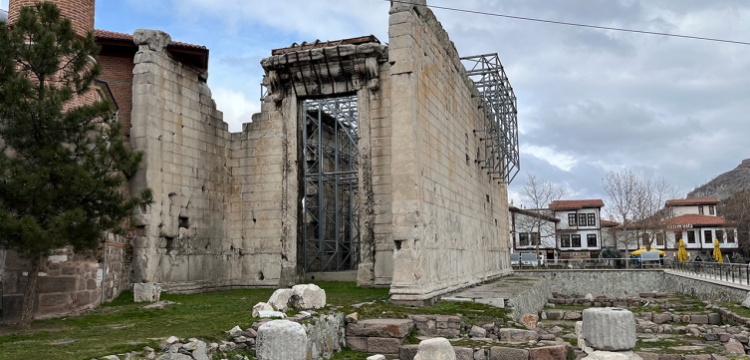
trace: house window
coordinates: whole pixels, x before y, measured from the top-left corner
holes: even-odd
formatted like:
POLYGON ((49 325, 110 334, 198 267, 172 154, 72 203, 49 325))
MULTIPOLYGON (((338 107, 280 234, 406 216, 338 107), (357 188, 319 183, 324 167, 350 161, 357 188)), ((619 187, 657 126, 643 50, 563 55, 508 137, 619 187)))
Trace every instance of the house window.
POLYGON ((688 243, 690 244, 694 244, 696 243, 696 239, 695 232, 693 231, 688 231, 687 234, 688 243))
POLYGON ((596 248, 597 246, 597 238, 596 234, 588 234, 587 237, 587 246, 590 248, 596 248))
POLYGON ((684 238, 682 232, 674 232, 675 243, 677 243, 684 238))
POLYGON ((568 225, 571 227, 577 226, 576 218, 576 214, 572 213, 568 215, 568 225))
POLYGON ((572 235, 571 236, 571 243, 572 247, 581 247, 581 236, 578 234, 574 234, 572 235))
POLYGON ((539 232, 532 232, 534 233, 530 233, 530 237, 531 245, 540 245, 540 236, 539 232))
POLYGON ((586 214, 578 214, 578 222, 579 226, 586 226, 587 222, 586 214))
POLYGON ((519 233, 519 246, 529 246, 529 233, 519 233))
POLYGON ((724 231, 722 230, 716 230, 716 238, 720 241, 718 242, 723 243, 725 242, 724 235, 724 231))
POLYGON ((701 215, 705 214, 704 213, 704 208, 703 206, 699 206, 698 208, 700 216, 701 215))
POLYGON ((596 219, 595 214, 591 213, 592 214, 587 214, 588 224, 588 226, 596 226, 596 219))
POLYGON ((727 243, 734 243, 735 241, 735 234, 734 230, 727 230, 727 243))
POLYGON ((704 230, 704 242, 705 244, 709 244, 712 243, 713 239, 712 238, 712 231, 710 230, 704 230))
POLYGON ((571 239, 570 235, 561 235, 561 248, 567 248, 571 247, 571 239))
POLYGON ((665 238, 664 233, 662 233, 660 232, 656 234, 656 245, 659 246, 664 246, 665 244, 665 238))
POLYGON ((644 233, 641 235, 642 241, 642 246, 649 246, 650 244, 650 237, 648 233, 644 233))
POLYGON ((710 205, 709 208, 709 214, 711 215, 715 215, 715 207, 714 205, 710 205))

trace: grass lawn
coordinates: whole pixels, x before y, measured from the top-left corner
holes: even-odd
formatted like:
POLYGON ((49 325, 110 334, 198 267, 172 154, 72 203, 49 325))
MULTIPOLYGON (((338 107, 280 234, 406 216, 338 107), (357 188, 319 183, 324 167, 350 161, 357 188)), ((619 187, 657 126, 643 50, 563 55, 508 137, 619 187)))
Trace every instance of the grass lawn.
MULTIPOLYGON (((84 315, 48 320, 33 321, 31 331, 18 333, 9 328, 0 327, 0 360, 35 359, 86 359, 141 349, 146 345, 156 348, 159 339, 174 335, 181 338, 197 337, 209 340, 227 340, 224 332, 236 325, 246 328, 252 323, 252 306, 261 301, 267 301, 274 289, 246 289, 187 295, 162 294, 162 299, 178 303, 165 309, 157 310, 145 310, 141 308, 143 304, 132 303, 132 294, 126 292, 118 299, 84 315)), ((359 289, 351 283, 320 282, 316 283, 326 290, 329 305, 345 307, 350 304, 387 298, 388 289, 359 289)), ((342 354, 338 359, 358 359, 357 354, 342 354)))

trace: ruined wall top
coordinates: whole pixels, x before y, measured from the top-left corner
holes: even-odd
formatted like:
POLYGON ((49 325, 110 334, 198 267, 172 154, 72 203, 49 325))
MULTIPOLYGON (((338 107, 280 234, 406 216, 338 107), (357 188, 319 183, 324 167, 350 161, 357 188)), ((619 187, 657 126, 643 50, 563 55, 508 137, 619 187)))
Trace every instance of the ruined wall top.
POLYGON ((323 43, 317 42, 310 44, 294 45, 288 48, 274 50, 273 55, 260 61, 266 73, 263 83, 268 88, 268 100, 279 102, 292 92, 298 97, 330 96, 351 94, 364 86, 373 91, 379 89, 379 64, 387 60, 387 47, 372 36, 356 38, 323 43))

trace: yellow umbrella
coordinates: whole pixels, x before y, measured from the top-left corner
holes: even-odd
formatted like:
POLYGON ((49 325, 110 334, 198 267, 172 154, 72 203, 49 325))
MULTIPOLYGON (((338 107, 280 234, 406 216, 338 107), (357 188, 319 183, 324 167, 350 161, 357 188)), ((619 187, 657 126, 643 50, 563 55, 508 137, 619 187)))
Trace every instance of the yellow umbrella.
POLYGON ((682 239, 680 239, 678 245, 679 248, 677 254, 677 259, 682 262, 688 260, 688 254, 686 249, 686 245, 682 239))
POLYGON ((718 239, 715 239, 714 242, 713 258, 718 262, 721 263, 723 263, 723 257, 720 249, 720 245, 718 239))
MULTIPOLYGON (((630 255, 639 255, 643 252, 648 251, 646 247, 644 246, 642 246, 642 247, 634 251, 630 252, 630 255)), ((661 250, 659 250, 652 248, 651 252, 652 251, 658 251, 661 256, 665 256, 666 254, 666 252, 661 250)))

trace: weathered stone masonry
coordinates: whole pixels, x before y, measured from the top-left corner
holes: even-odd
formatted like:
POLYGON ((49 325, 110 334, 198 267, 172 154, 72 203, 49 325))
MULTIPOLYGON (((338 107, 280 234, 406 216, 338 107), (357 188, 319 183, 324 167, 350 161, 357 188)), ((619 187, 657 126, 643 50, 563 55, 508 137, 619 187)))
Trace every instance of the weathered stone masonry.
MULTIPOLYGON (((109 32, 113 46, 102 52, 103 78, 113 93, 132 148, 145 153, 141 169, 130 182, 130 191, 152 188, 155 203, 138 216, 133 240, 109 241, 104 262, 91 258, 80 263, 90 265, 94 272, 80 271, 82 279, 97 278, 96 271, 103 269, 104 286, 88 290, 88 280, 67 292, 98 291, 104 294, 91 303, 113 298, 129 283, 159 283, 165 291, 190 292, 236 287, 285 286, 300 282, 304 274, 301 232, 309 221, 303 214, 303 150, 304 100, 356 95, 357 114, 357 246, 355 254, 357 281, 360 286, 390 286, 392 300, 410 303, 425 303, 444 293, 510 273, 506 184, 490 177, 477 162, 485 150, 476 131, 483 128, 484 118, 481 96, 470 80, 450 39, 424 1, 392 3, 389 18, 389 45, 382 45, 372 36, 334 42, 305 44, 275 50, 262 63, 267 91, 261 110, 239 133, 230 133, 211 97, 206 71, 183 56, 208 56, 207 48, 198 48, 197 53, 173 43, 167 33, 140 29, 132 36, 109 32), (175 45, 184 50, 177 55, 175 45), (132 40, 135 46, 121 44, 132 40)), ((62 313, 83 307, 59 307, 62 313)))
POLYGON ((400 155, 392 158, 391 173, 393 178, 392 205, 393 223, 392 238, 395 243, 393 281, 391 288, 392 299, 406 301, 426 300, 443 293, 508 273, 508 242, 507 187, 492 180, 474 161, 476 157, 474 150, 481 147, 474 130, 482 128, 483 120, 480 97, 472 82, 468 79, 455 48, 429 8, 394 2, 391 9, 389 29, 389 60, 391 64, 391 92, 392 153, 400 155))

